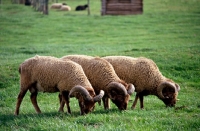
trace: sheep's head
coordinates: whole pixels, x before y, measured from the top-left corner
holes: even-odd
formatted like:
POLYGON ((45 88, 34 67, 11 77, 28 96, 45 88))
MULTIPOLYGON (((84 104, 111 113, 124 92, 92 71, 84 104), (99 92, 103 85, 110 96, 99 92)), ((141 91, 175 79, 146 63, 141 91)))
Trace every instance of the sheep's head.
POLYGON ((78 99, 80 108, 80 114, 82 115, 87 114, 93 111, 95 107, 95 103, 101 100, 104 95, 104 91, 102 90, 101 90, 99 95, 95 96, 94 97, 90 95, 90 94, 84 87, 80 86, 76 86, 73 88, 72 89, 69 94, 69 97, 76 97, 78 99))
POLYGON ((93 111, 95 107, 95 102, 91 100, 84 100, 83 96, 81 99, 79 96, 79 100, 80 112, 81 115, 87 114, 93 111))
POLYGON ((130 95, 133 93, 134 89, 135 89, 133 85, 132 84, 128 85, 130 86, 128 92, 126 89, 121 83, 113 82, 111 82, 108 86, 107 93, 108 91, 108 95, 112 102, 117 106, 119 110, 126 110, 127 108, 128 102, 130 98, 130 95), (128 94, 130 91, 131 94, 128 94))
POLYGON ((158 87, 158 97, 164 102, 167 107, 174 107, 176 103, 179 90, 180 90, 180 86, 177 84, 173 82, 165 81, 166 82, 162 82, 158 87))
POLYGON ((87 4, 83 6, 86 8, 89 6, 87 4))

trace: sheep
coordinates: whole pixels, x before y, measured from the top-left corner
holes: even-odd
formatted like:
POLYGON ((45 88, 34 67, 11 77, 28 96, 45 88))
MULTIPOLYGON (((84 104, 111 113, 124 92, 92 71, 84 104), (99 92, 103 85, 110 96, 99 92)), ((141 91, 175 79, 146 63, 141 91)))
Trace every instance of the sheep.
POLYGON ((53 3, 50 8, 53 9, 59 9, 64 5, 68 5, 65 3, 53 3))
POLYGON ((86 5, 81 5, 77 6, 75 10, 77 11, 81 11, 86 9, 88 7, 87 3, 86 5))
POLYGON ((136 94, 135 99, 131 108, 134 109, 136 105, 138 99, 139 97, 140 103, 140 108, 143 109, 144 107, 143 100, 144 96, 150 95, 154 95, 156 96, 163 101, 166 106, 167 107, 171 107, 175 106, 177 99, 178 93, 180 89, 180 86, 176 83, 162 75, 154 61, 150 59, 142 57, 136 58, 125 56, 108 56, 104 57, 101 57, 111 63, 115 70, 115 71, 119 77, 127 82, 134 84, 136 94))
POLYGON ((65 60, 71 60, 81 65, 85 73, 92 85, 96 93, 99 93, 100 90, 104 90, 105 92, 105 94, 103 98, 102 98, 104 106, 104 109, 108 109, 110 108, 110 104, 109 99, 110 98, 114 104, 118 107, 119 110, 126 110, 130 96, 134 91, 134 87, 132 84, 128 84, 121 80, 116 74, 111 64, 105 60, 98 57, 87 56, 85 55, 67 55, 69 56, 64 56, 60 59, 65 60))
MULTIPOLYGON (((30 98, 33 105, 37 113, 41 113, 41 111, 38 105, 36 100, 38 92, 50 92, 48 93, 60 92, 61 95, 62 93, 62 99, 67 105, 68 113, 72 114, 69 105, 69 98, 71 97, 75 97, 77 98, 79 102, 80 110, 81 115, 86 114, 92 111, 94 107, 96 102, 100 101, 104 94, 104 91, 100 91, 100 94, 96 96, 94 90, 86 76, 81 66, 78 64, 72 61, 63 61, 58 58, 53 57, 49 56, 40 56, 36 55, 35 57, 30 58, 26 60, 19 66, 20 80, 20 91, 18 95, 15 113, 15 115, 19 115, 19 109, 24 96, 25 96, 26 92, 29 90, 31 94, 30 98)), ((60 107, 59 111, 64 111, 60 107)))
POLYGON ((25 4, 24 2, 25 6, 31 6, 31 1, 29 0, 25 0, 25 4))
POLYGON ((62 5, 60 9, 58 10, 63 11, 71 11, 71 7, 67 5, 62 5))

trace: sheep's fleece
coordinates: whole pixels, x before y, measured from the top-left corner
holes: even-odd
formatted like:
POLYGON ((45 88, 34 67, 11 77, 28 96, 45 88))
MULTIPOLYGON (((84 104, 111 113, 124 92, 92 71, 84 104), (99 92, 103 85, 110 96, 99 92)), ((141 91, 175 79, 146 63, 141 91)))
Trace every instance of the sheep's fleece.
POLYGON ((136 93, 137 92, 135 100, 132 106, 134 109, 138 98, 140 99, 141 108, 143 108, 143 96, 148 95, 155 95, 159 97, 166 105, 167 106, 174 106, 176 103, 178 92, 180 89, 179 85, 174 82, 171 80, 163 76, 161 72, 159 70, 156 64, 150 59, 142 57, 136 58, 125 56, 107 56, 102 58, 104 59, 111 63, 115 70, 115 71, 119 77, 129 83, 130 83, 134 84, 135 88, 136 93))
POLYGON ((100 90, 104 90, 105 92, 105 94, 103 98, 104 106, 105 109, 109 109, 109 101, 105 100, 106 98, 104 98, 109 96, 114 104, 117 105, 120 110, 125 110, 130 96, 134 91, 135 89, 133 85, 132 84, 128 84, 120 79, 115 72, 111 64, 105 60, 98 57, 95 57, 83 55, 69 55, 61 58, 61 59, 66 60, 70 59, 71 60, 81 65, 85 73, 92 85, 96 93, 99 93, 100 90), (116 93, 115 95, 108 95, 111 94, 110 88, 112 82, 113 83, 112 86, 114 91, 111 92, 116 93), (122 95, 123 93, 124 91, 124 95, 122 95))
MULTIPOLYGON (((15 114, 18 115, 19 113, 19 108, 23 98, 27 91, 28 89, 31 93, 31 100, 38 114, 39 113, 41 112, 37 104, 36 98, 37 96, 37 92, 51 92, 49 93, 57 92, 59 91, 62 96, 68 107, 68 112, 71 113, 69 106, 68 94, 70 93, 71 89, 77 91, 84 97, 81 99, 88 99, 87 101, 91 100, 93 102, 87 104, 94 107, 94 100, 92 100, 95 95, 94 89, 93 89, 82 68, 80 65, 72 61, 63 61, 57 58, 49 56, 40 56, 36 55, 35 57, 30 58, 26 60, 21 64, 19 68, 20 76, 20 86, 21 84, 20 92, 18 96, 18 100, 17 102, 15 114), (81 88, 81 92, 78 91, 80 91, 81 88), (83 96, 85 95, 86 97, 83 96)), ((81 107, 81 113, 85 114, 84 110, 89 110, 87 109, 82 109, 81 107)), ((73 96, 77 97, 77 95, 72 93, 71 91, 72 96, 73 96)), ((89 107, 85 106, 83 107, 87 108, 89 107)), ((80 94, 78 97, 79 100, 80 96, 80 94)))

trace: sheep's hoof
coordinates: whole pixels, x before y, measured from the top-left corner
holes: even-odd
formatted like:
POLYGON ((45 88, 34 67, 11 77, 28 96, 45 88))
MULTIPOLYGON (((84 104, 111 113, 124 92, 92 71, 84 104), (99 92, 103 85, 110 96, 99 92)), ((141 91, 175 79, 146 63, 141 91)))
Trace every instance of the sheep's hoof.
POLYGON ((18 114, 16 113, 13 114, 16 116, 18 116, 18 114))
POLYGON ((41 111, 37 111, 37 114, 41 114, 41 111))
POLYGON ((131 109, 134 110, 135 108, 135 106, 132 106, 131 109))
POLYGON ((59 108, 58 112, 62 112, 61 113, 65 111, 60 109, 59 108))

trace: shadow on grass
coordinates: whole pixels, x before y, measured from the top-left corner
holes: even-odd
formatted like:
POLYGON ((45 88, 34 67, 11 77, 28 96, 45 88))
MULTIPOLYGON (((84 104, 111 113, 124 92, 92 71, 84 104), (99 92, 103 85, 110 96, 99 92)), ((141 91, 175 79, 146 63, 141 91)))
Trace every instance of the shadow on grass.
POLYGON ((106 110, 102 109, 104 110, 100 109, 101 110, 94 110, 92 113, 96 115, 99 114, 114 114, 124 112, 119 110, 120 109, 114 108, 112 109, 106 110))
MULTIPOLYGON (((17 116, 13 114, 6 114, 0 115, 0 125, 7 125, 7 123, 12 122, 13 122, 17 119, 23 119, 30 118, 34 119, 36 118, 40 118, 45 117, 43 118, 49 117, 53 117, 58 116, 63 114, 65 113, 55 112, 47 112, 49 113, 45 113, 37 114, 36 113, 22 114, 22 113, 17 116)), ((66 115, 68 115, 67 113, 66 115)))
POLYGON ((32 47, 30 48, 21 47, 19 51, 19 53, 28 54, 36 54, 41 53, 39 54, 43 53, 41 54, 48 53, 48 51, 46 50, 40 50, 32 47))
POLYGON ((157 51, 155 49, 147 48, 137 49, 139 48, 134 48, 132 49, 123 51, 126 52, 131 52, 135 51, 146 52, 157 51))
POLYGON ((51 118, 58 117, 61 119, 65 119, 65 117, 73 118, 76 117, 86 116, 90 114, 95 114, 93 115, 102 114, 115 114, 119 112, 121 112, 121 111, 117 109, 104 110, 98 109, 100 110, 95 110, 92 112, 88 114, 84 115, 80 115, 80 111, 72 111, 72 113, 70 114, 66 112, 44 112, 39 114, 35 113, 36 112, 26 114, 22 113, 16 116, 17 115, 11 114, 6 114, 0 115, 0 125, 4 125, 5 126, 9 123, 15 123, 16 120, 22 120, 22 121, 30 119, 39 119, 48 118, 53 117, 51 118))

